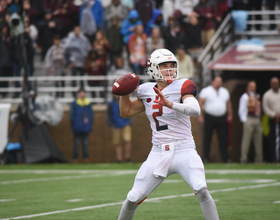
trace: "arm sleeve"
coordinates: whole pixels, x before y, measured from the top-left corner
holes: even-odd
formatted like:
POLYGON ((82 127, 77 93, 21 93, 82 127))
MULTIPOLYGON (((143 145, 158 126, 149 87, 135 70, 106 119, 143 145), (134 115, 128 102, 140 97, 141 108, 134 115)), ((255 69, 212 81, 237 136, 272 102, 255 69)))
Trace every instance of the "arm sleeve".
POLYGON ((172 109, 176 111, 180 112, 189 116, 199 116, 201 111, 200 108, 199 104, 196 98, 192 97, 188 97, 184 99, 183 103, 173 103, 173 105, 172 109))

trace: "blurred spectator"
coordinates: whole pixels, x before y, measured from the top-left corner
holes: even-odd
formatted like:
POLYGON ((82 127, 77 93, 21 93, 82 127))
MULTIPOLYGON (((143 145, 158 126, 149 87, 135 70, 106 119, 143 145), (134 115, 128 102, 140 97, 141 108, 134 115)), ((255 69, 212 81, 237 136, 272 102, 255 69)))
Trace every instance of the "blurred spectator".
POLYGON ((159 28, 157 27, 153 27, 151 31, 151 36, 147 38, 146 43, 146 57, 148 58, 153 51, 157 49, 164 48, 164 40, 161 36, 161 33, 159 28))
POLYGON ((116 95, 114 95, 113 100, 108 105, 107 115, 108 121, 108 125, 112 128, 113 144, 115 148, 116 151, 117 163, 121 163, 123 160, 122 141, 124 142, 125 154, 125 159, 127 163, 131 163, 131 145, 132 147, 131 140, 131 119, 121 117, 120 114, 119 105, 119 101, 120 97, 116 95))
POLYGON ((225 163, 229 162, 227 146, 228 126, 227 121, 232 122, 232 110, 230 98, 230 94, 226 88, 222 87, 222 79, 220 76, 216 76, 212 81, 211 85, 202 89, 199 95, 199 103, 201 108, 204 112, 198 117, 199 123, 204 124, 203 141, 203 159, 204 163, 210 162, 210 149, 212 136, 214 130, 216 130, 219 143, 220 152, 222 161, 225 163))
POLYGON ((190 79, 194 81, 194 65, 191 56, 187 54, 186 53, 183 45, 176 50, 176 57, 179 62, 179 77, 180 79, 185 78, 190 79))
POLYGON ((136 26, 135 33, 130 36, 129 42, 130 60, 130 65, 131 63, 133 69, 133 73, 141 75, 143 75, 144 71, 144 69, 146 66, 146 40, 147 36, 146 35, 143 31, 143 25, 140 24, 136 26))
POLYGON ((128 44, 128 41, 131 35, 135 32, 135 28, 138 24, 142 24, 142 21, 140 20, 138 12, 135 10, 131 10, 128 15, 128 16, 123 22, 121 28, 121 33, 123 36, 123 40, 126 45, 128 44))
POLYGON ((92 108, 92 106, 89 100, 86 96, 86 92, 82 87, 78 92, 78 97, 71 105, 69 116, 73 133, 74 135, 73 157, 73 162, 76 163, 78 162, 78 156, 79 150, 80 140, 82 141, 83 151, 83 156, 84 162, 89 163, 89 153, 88 148, 89 140, 88 142, 89 136, 90 131, 91 133, 93 122, 94 124, 94 112, 92 108))
POLYGON ((185 38, 186 38, 185 34, 183 34, 180 30, 180 26, 178 22, 174 22, 166 33, 165 38, 165 47, 171 51, 171 52, 175 54, 177 49, 178 48, 185 43, 185 38))
POLYGON ((146 26, 145 32, 149 38, 150 34, 151 36, 151 28, 152 28, 156 26, 160 28, 161 32, 162 35, 163 33, 163 32, 165 25, 163 19, 162 12, 158 9, 154 9, 153 12, 152 18, 149 20, 146 26))
MULTIPOLYGON (((91 45, 88 39, 82 34, 79 26, 76 26, 73 31, 68 36, 65 43, 65 54, 68 66, 71 68, 71 72, 72 76, 83 76, 85 72, 84 71, 84 66, 85 62, 88 52, 91 48, 91 45)), ((72 81, 72 87, 76 87, 76 81, 72 81)), ((84 87, 84 83, 81 79, 80 84, 81 82, 81 87, 84 87)), ((72 92, 73 97, 75 97, 75 92, 72 92)))
POLYGON ((155 4, 154 0, 135 0, 134 3, 134 9, 138 11, 139 15, 140 18, 143 23, 144 28, 146 28, 147 23, 151 18, 152 20, 152 15, 153 11, 155 8, 155 4))
POLYGON ((30 0, 31 8, 35 9, 37 15, 36 15, 35 19, 32 20, 33 24, 38 28, 40 23, 44 18, 44 5, 42 0, 30 0))
POLYGON ((47 52, 47 51, 52 44, 52 42, 54 35, 59 34, 60 34, 61 28, 61 26, 59 22, 52 17, 52 13, 50 9, 47 9, 45 12, 45 16, 43 21, 40 24, 38 30, 38 38, 37 43, 41 48, 41 60, 43 60, 47 52))
POLYGON ((10 14, 12 14, 16 12, 19 14, 21 14, 22 11, 21 10, 22 8, 20 4, 19 6, 19 2, 21 1, 17 0, 6 0, 8 5, 8 8, 10 12, 10 14))
MULTIPOLYGON (((61 38, 59 35, 55 35, 53 39, 53 44, 49 49, 46 55, 45 60, 45 65, 47 73, 47 75, 61 76, 65 76, 65 72, 66 60, 64 55, 65 51, 64 47, 61 44, 61 38)), ((55 86, 61 88, 65 87, 65 81, 63 80, 61 81, 53 81, 55 82, 55 86)), ((56 92, 56 97, 64 97, 64 92, 60 91, 62 92, 56 92)))
POLYGON ((196 13, 192 13, 187 16, 181 16, 179 19, 181 26, 185 31, 185 33, 187 33, 185 42, 185 46, 188 52, 191 56, 195 60, 199 55, 203 48, 201 37, 202 30, 207 21, 207 19, 205 16, 201 16, 196 13))
POLYGON ((111 44, 111 49, 109 54, 110 62, 110 68, 111 66, 112 68, 115 57, 121 56, 122 54, 123 43, 122 36, 120 32, 121 27, 120 26, 118 20, 118 18, 114 17, 113 16, 111 23, 110 21, 111 25, 107 28, 106 33, 106 35, 108 39, 110 46, 111 44))
POLYGON ((96 24, 95 19, 91 11, 91 4, 90 0, 84 0, 82 4, 82 5, 84 9, 82 13, 81 18, 80 25, 82 33, 88 38, 91 43, 94 41, 96 30, 96 24))
POLYGON ((167 24, 168 22, 169 17, 171 17, 173 15, 174 11, 174 1, 172 0, 164 0, 163 3, 162 9, 161 9, 163 17, 164 22, 167 24))
MULTIPOLYGON (((101 0, 95 0, 90 2, 91 4, 91 10, 92 14, 94 17, 97 29, 102 29, 104 13, 104 10, 100 1, 101 0)), ((84 9, 82 5, 80 8, 80 20, 81 22, 81 17, 84 9)))
POLYGON ((0 28, 5 25, 6 21, 5 23, 5 17, 6 13, 8 13, 7 3, 6 0, 0 0, 0 28))
POLYGON ((105 22, 106 20, 107 26, 108 27, 112 26, 111 25, 111 22, 113 18, 117 18, 119 20, 117 20, 120 26, 121 25, 124 19, 127 18, 129 11, 128 7, 124 5, 119 1, 121 0, 111 0, 111 5, 107 6, 107 8, 105 9, 104 18, 105 22))
POLYGON ((218 15, 217 13, 218 17, 222 18, 221 19, 221 23, 226 16, 229 10, 228 4, 228 0, 218 0, 218 7, 217 5, 218 11, 218 15))
POLYGON ((208 2, 208 0, 200 0, 200 3, 195 7, 194 11, 200 15, 204 16, 208 18, 208 20, 204 26, 202 32, 202 37, 201 35, 203 47, 205 47, 211 39, 212 37, 215 33, 215 22, 217 18, 219 22, 221 18, 218 18, 217 15, 217 11, 215 7, 215 6, 208 2))
POLYGON ((100 59, 101 59, 101 61, 104 65, 104 71, 102 75, 106 75, 107 67, 107 55, 110 50, 111 50, 111 46, 104 32, 102 31, 97 31, 95 41, 93 43, 93 49, 97 51, 100 59))
MULTIPOLYGON (((33 46, 32 41, 28 33, 24 33, 23 37, 24 39, 25 54, 23 54, 23 51, 21 43, 21 36, 14 36, 11 41, 12 41, 12 45, 13 65, 13 73, 15 77, 17 77, 21 76, 21 69, 24 68, 24 60, 26 60, 25 69, 27 76, 32 76, 33 59, 34 55, 34 50, 33 46)), ((19 88, 20 86, 20 82, 16 80, 16 87, 19 88)), ((19 97, 19 92, 15 92, 14 97, 19 97)), ((31 84, 29 84, 29 87, 31 87, 31 84)))
POLYGON ((29 20, 30 24, 34 24, 35 21, 38 15, 37 11, 36 10, 36 9, 31 6, 30 0, 23 0, 23 7, 25 15, 26 16, 30 19, 29 20))
POLYGON ((62 38, 66 36, 73 28, 72 21, 72 17, 74 16, 75 12, 73 11, 72 4, 72 0, 44 0, 44 5, 45 9, 51 9, 53 17, 54 18, 58 21, 59 21, 62 27, 61 32, 61 36, 62 38))
MULTIPOLYGON (((277 0, 266 0, 265 3, 266 8, 269 10, 274 11, 275 9, 276 4, 278 3, 278 8, 279 6, 279 1, 277 0)), ((276 24, 270 24, 269 29, 270 30, 274 30, 276 28, 276 24)), ((269 15, 269 19, 273 21, 275 20, 275 15, 269 15)))
MULTIPOLYGON (((25 29, 26 33, 28 33, 32 41, 32 43, 34 51, 35 51, 37 43, 36 45, 36 42, 38 34, 38 31, 35 25, 31 24, 30 23, 29 17, 26 16, 24 19, 25 23, 25 29)), ((34 56, 30 59, 32 59, 31 65, 32 64, 31 68, 32 74, 30 75, 33 75, 34 68, 33 63, 34 65, 34 56)), ((35 55, 34 53, 33 55, 35 55)))
POLYGON ((187 15, 193 12, 194 7, 199 3, 199 0, 175 0, 174 3, 174 9, 176 10, 180 10, 183 15, 187 15))
POLYGON ((129 10, 132 10, 134 5, 134 0, 121 0, 121 3, 129 8, 129 10))
POLYGON ((121 33, 123 36, 123 41, 126 46, 127 52, 127 56, 129 60, 129 55, 128 42, 131 35, 135 32, 135 28, 138 24, 142 24, 142 21, 140 20, 138 12, 135 10, 131 10, 128 15, 128 16, 123 22, 121 28, 121 33))
POLYGON ((247 85, 246 91, 241 97, 239 101, 239 107, 238 112, 240 120, 243 124, 243 131, 241 149, 241 154, 240 163, 248 163, 248 155, 252 139, 253 140, 255 149, 255 163, 263 163, 263 141, 261 117, 261 108, 260 95, 256 93, 256 81, 249 81, 247 85))
MULTIPOLYGON (((90 50, 86 59, 85 64, 85 70, 89 76, 93 76, 104 75, 105 69, 105 63, 100 59, 97 51, 95 50, 90 50)), ((90 87, 103 86, 105 85, 104 81, 98 80, 89 80, 88 83, 90 87)), ((92 93, 92 97, 95 97, 95 93, 93 91, 92 93)), ((103 94, 102 95, 103 97, 103 94)))
POLYGON ((31 24, 29 19, 30 18, 26 16, 24 19, 25 24, 25 28, 26 34, 27 32, 32 40, 32 44, 35 50, 36 44, 36 43, 38 35, 38 30, 35 25, 31 24))
POLYGON ((124 65, 124 61, 122 56, 118 56, 120 57, 116 57, 114 61, 114 65, 111 70, 108 74, 111 75, 115 75, 116 77, 116 78, 133 71, 130 69, 131 68, 124 65))
POLYGON ((264 113, 269 116, 269 129, 270 127, 269 136, 269 146, 266 150, 268 153, 268 161, 271 162, 279 162, 279 156, 280 125, 280 93, 279 82, 279 78, 275 77, 273 77, 270 81, 270 86, 271 88, 267 91, 265 93, 262 100, 264 113))
MULTIPOLYGON (((7 24, 0 27, 0 73, 0 77, 8 77, 13 75, 13 71, 12 66, 13 62, 12 57, 12 52, 11 54, 12 49, 11 38, 9 32, 9 28, 7 24)), ((6 81, 0 81, 0 88, 8 88, 8 82, 6 81)), ((1 92, 0 95, 2 98, 6 96, 6 92, 1 92)))
MULTIPOLYGON (((248 0, 247 9, 247 11, 261 11, 262 9, 262 1, 264 0, 248 0)), ((255 16, 255 20, 260 21, 258 20, 262 20, 262 15, 253 15, 255 16)), ((255 26, 256 30, 261 30, 261 26, 260 24, 256 24, 255 26)), ((247 28, 249 30, 251 30, 251 25, 248 25, 247 28)), ((251 20, 252 18, 251 14, 250 16, 249 14, 248 20, 251 20)))

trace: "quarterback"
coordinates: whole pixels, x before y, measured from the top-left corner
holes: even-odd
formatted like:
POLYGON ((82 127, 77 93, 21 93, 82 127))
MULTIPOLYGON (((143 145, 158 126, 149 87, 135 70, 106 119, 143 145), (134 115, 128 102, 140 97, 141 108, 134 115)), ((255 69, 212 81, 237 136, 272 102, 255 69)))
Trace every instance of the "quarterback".
POLYGON ((152 53, 147 63, 147 73, 157 82, 153 83, 145 83, 139 86, 137 93, 137 99, 132 101, 128 95, 121 96, 120 101, 120 108, 121 116, 128 118, 145 111, 150 123, 152 131, 152 148, 147 159, 140 168, 135 178, 134 184, 122 206, 118 220, 128 220, 132 219, 137 208, 157 186, 159 186, 169 175, 178 174, 188 183, 194 192, 200 203, 203 215, 206 220, 218 220, 219 218, 216 206, 207 188, 205 176, 204 166, 200 157, 197 153, 191 130, 190 116, 200 116, 200 108, 198 102, 195 98, 196 92, 196 86, 191 80, 185 79, 178 79, 178 61, 172 52, 166 49, 158 49, 152 53))

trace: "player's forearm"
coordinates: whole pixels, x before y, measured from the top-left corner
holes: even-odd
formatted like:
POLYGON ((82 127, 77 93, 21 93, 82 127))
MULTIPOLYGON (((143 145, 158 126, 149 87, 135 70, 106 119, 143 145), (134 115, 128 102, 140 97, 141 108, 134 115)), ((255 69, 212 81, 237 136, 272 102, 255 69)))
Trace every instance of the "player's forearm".
POLYGON ((199 116, 201 111, 200 112, 200 107, 197 100, 193 97, 189 97, 185 99, 184 99, 183 103, 173 103, 173 105, 172 109, 187 115, 190 116, 199 116))
POLYGON ((127 96, 120 96, 119 109, 120 107, 120 115, 125 118, 129 118, 130 117, 129 114, 131 106, 132 101, 131 100, 129 95, 125 95, 127 96))

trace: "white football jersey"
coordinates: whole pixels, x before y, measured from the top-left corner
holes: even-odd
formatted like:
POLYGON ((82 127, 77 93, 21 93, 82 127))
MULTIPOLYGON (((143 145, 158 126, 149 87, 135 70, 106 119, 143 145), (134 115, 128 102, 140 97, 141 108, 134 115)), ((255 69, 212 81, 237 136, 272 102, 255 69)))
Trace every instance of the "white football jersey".
MULTIPOLYGON (((179 112, 163 106, 153 101, 159 98, 153 89, 156 83, 146 83, 139 86, 137 93, 137 97, 141 99, 144 104, 145 108, 145 112, 147 116, 150 121, 150 125, 153 133, 152 138, 152 144, 161 144, 174 142, 176 140, 188 140, 194 144, 194 142, 191 130, 191 126, 190 117, 184 114, 179 112)), ((196 95, 196 86, 193 81, 186 79, 182 79, 174 81, 162 90, 161 90, 167 99, 175 103, 182 103, 181 97, 187 94, 191 94, 196 95)))

